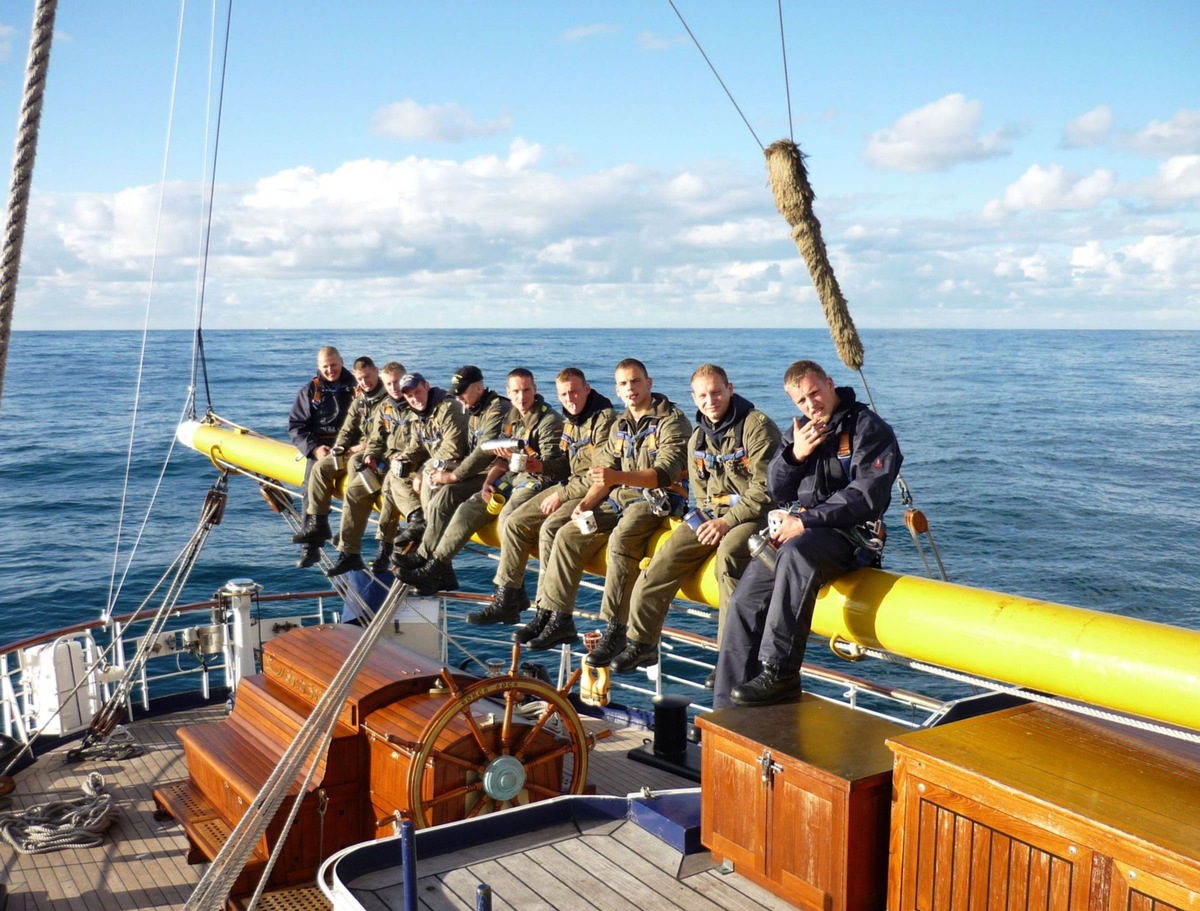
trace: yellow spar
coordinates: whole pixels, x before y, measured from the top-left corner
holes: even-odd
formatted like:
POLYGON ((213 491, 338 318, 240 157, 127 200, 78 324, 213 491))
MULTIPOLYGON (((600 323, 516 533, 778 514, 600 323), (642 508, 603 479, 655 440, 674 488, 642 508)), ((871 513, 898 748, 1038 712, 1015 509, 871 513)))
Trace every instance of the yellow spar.
MULTIPOLYGON (((1147 621, 939 581, 864 569, 847 575, 824 589, 818 599, 813 624, 813 634, 841 639, 954 670, 1200 731, 1200 632, 1147 621)), ((226 464, 297 487, 303 479, 304 463, 293 446, 246 431, 192 421, 179 425, 178 440, 209 457, 219 467, 226 464)), ((681 597, 716 607, 717 587, 711 558, 682 588, 681 597)), ((678 523, 672 521, 651 541, 651 554, 678 523)), ((499 545, 491 525, 477 536, 482 544, 499 545)), ((603 556, 588 571, 604 574, 603 556)))

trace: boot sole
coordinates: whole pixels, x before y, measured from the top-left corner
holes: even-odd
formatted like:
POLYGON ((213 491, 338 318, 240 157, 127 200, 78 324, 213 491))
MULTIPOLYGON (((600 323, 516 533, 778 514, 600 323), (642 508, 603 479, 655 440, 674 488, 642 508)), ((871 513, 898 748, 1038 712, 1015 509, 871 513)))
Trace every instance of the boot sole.
POLYGON ((627 666, 623 665, 618 667, 615 662, 609 665, 611 672, 615 674, 622 674, 629 673, 640 668, 648 668, 659 664, 661 661, 660 655, 654 655, 641 658, 627 666))
POLYGON ((576 633, 574 635, 568 636, 560 636, 551 641, 539 644, 536 643, 536 638, 528 643, 527 646, 530 651, 540 651, 547 650, 556 646, 564 644, 572 644, 577 642, 580 634, 576 633))
POLYGON ((741 698, 731 692, 730 699, 738 707, 759 707, 772 705, 795 700, 802 694, 802 687, 799 680, 795 686, 773 693, 770 697, 749 699, 741 698))
POLYGON ((466 618, 469 624, 481 626, 492 625, 514 625, 520 621, 520 614, 508 614, 500 616, 498 615, 487 617, 474 613, 469 613, 466 618))

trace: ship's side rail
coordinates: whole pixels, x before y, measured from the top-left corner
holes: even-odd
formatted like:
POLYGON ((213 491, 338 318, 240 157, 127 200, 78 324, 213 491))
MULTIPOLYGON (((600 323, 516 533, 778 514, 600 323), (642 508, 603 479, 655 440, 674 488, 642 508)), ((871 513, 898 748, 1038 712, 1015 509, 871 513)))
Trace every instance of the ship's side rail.
MULTIPOLYGON (((170 627, 148 643, 151 655, 139 670, 124 707, 127 717, 150 711, 153 698, 195 692, 208 699, 214 687, 234 688, 241 677, 258 672, 262 644, 296 627, 336 621, 341 604, 333 590, 263 595, 254 585, 233 599, 219 593, 215 599, 180 606, 173 611, 170 627)), ((10 740, 26 744, 39 736, 53 738, 72 736, 87 730, 97 712, 111 697, 142 642, 150 621, 125 615, 104 624, 100 619, 0 646, 0 732, 10 740)), ((511 627, 472 627, 462 617, 488 598, 468 593, 453 593, 434 598, 410 598, 400 609, 388 633, 399 642, 444 664, 482 675, 506 673, 512 658, 511 627)), ((711 710, 703 681, 715 665, 717 644, 714 637, 670 627, 664 628, 660 665, 635 675, 610 677, 612 711, 649 725, 654 697, 669 694, 688 696, 693 717, 711 710)), ((838 671, 805 665, 806 685, 860 709, 920 727, 943 706, 943 702, 838 671)), ((522 663, 539 664, 559 688, 587 654, 582 646, 522 655, 522 663)), ((580 610, 579 620, 600 622, 596 615, 580 610)), ((693 605, 688 614, 702 612, 693 605)))
MULTIPOLYGON (((153 619, 129 614, 113 618, 108 624, 98 618, 0 646, 0 732, 11 741, 27 743, 40 736, 58 739, 86 731, 97 713, 112 696, 148 634, 153 619)), ((135 706, 148 712, 152 698, 195 691, 209 699, 213 686, 233 687, 237 675, 235 641, 240 639, 249 654, 257 653, 265 642, 293 628, 334 620, 340 605, 331 591, 255 597, 245 628, 234 634, 227 599, 220 597, 175 607, 166 628, 145 643, 149 657, 136 671, 124 708, 127 717, 133 717, 135 706)))

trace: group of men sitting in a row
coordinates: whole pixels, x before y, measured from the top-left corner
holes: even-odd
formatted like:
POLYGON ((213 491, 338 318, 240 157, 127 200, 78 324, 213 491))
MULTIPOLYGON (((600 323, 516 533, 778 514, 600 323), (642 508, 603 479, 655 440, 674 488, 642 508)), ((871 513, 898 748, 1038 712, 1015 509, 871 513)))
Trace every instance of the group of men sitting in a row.
POLYGON ((801 691, 800 668, 820 586, 878 554, 873 538, 903 459, 891 428, 812 361, 796 361, 784 374, 784 388, 802 414, 783 435, 769 417, 736 392, 724 369, 711 363, 698 366, 691 379, 696 424, 654 386, 643 362, 629 357, 615 365, 614 380, 623 411, 590 385, 581 369, 566 367, 554 379, 562 416, 543 400, 530 370, 516 367, 506 375, 506 398, 486 386, 478 366, 462 366, 443 390, 394 360, 377 369, 370 357, 360 357, 347 372, 336 348, 318 352, 318 374, 298 392, 288 423, 292 441, 308 460, 303 525, 292 540, 302 546, 300 568, 319 563, 322 545, 334 536, 328 515, 339 483, 346 478, 333 576, 367 568, 360 549, 371 511, 378 502, 378 552, 369 568, 376 574, 391 570, 422 594, 456 589, 453 558, 477 532, 495 519, 501 544, 492 602, 466 617, 471 624, 517 624, 531 603, 523 579, 534 548, 541 563, 531 619, 514 633, 515 640, 535 651, 577 641, 573 617, 575 597, 585 566, 604 549, 603 633, 585 661, 619 674, 658 664, 661 627, 681 584, 714 553, 720 612, 718 664, 707 685, 714 687, 714 706, 763 705, 795 698, 801 691), (651 539, 668 517, 684 516, 640 569, 651 539), (751 561, 751 536, 766 535, 769 559, 751 561))

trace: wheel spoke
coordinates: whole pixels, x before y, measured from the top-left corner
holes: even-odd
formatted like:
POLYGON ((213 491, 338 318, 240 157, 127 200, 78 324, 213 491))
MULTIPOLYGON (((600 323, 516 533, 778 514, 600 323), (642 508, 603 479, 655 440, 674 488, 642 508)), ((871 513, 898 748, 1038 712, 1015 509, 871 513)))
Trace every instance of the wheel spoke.
POLYGON ((434 760, 442 761, 468 771, 473 771, 481 776, 488 763, 479 763, 435 749, 431 751, 426 764, 434 760))
POLYGON ((468 794, 482 790, 482 783, 477 781, 471 784, 453 789, 438 795, 425 801, 427 807, 431 807, 443 804, 453 800, 465 798, 468 794))
MULTIPOLYGON (((530 782, 527 785, 527 790, 532 793, 536 792, 541 795, 541 799, 562 796, 564 791, 551 788, 536 783, 530 782)), ((530 802, 535 802, 532 798, 530 802)))
POLYGON ((528 746, 532 746, 537 736, 553 716, 559 713, 559 706, 547 701, 547 708, 532 727, 528 730, 517 749, 512 752, 515 758, 523 761, 528 746))
POLYGON ((566 755, 575 753, 574 745, 571 743, 564 743, 539 754, 527 758, 523 760, 523 765, 527 771, 532 768, 559 759, 566 755))
POLYGON ((463 817, 467 819, 492 812, 496 808, 494 799, 484 794, 463 817))

